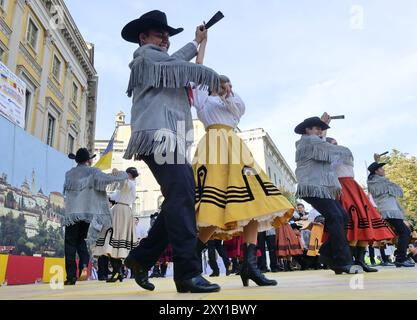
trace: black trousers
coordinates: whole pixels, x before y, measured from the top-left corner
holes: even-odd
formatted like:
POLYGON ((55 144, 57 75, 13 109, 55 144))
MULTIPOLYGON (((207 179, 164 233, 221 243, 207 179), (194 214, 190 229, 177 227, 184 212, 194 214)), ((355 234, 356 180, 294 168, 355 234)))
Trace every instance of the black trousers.
POLYGON ((408 245, 410 241, 411 235, 411 230, 407 227, 402 219, 385 219, 394 229, 394 230, 398 237, 397 251, 396 256, 396 261, 399 262, 403 262, 408 259, 407 258, 407 251, 408 245))
POLYGON ((230 265, 230 261, 228 257, 227 256, 225 248, 221 240, 211 240, 209 241, 208 242, 208 256, 210 268, 215 272, 219 273, 219 268, 216 259, 216 250, 221 258, 222 258, 226 270, 228 269, 230 265))
POLYGON ((109 270, 109 257, 105 255, 103 255, 98 258, 98 278, 101 279, 106 279, 108 278, 109 270))
POLYGON ((199 275, 202 271, 196 251, 197 241, 197 232, 195 208, 195 187, 194 176, 192 168, 189 164, 165 164, 161 165, 157 164, 152 154, 151 156, 143 156, 142 159, 148 166, 160 186, 164 199, 160 213, 149 231, 147 238, 142 239, 138 247, 130 252, 130 257, 136 260, 144 267, 149 270, 153 267, 169 243, 172 245, 173 252, 174 280, 187 280, 199 275))
POLYGON ((266 250, 267 246, 270 260, 270 268, 271 270, 276 269, 278 269, 278 262, 276 254, 276 237, 275 235, 271 235, 267 236, 266 231, 264 232, 260 232, 259 231, 257 240, 258 244, 258 248, 261 252, 261 256, 259 257, 258 258, 258 268, 262 270, 264 270, 268 269, 267 267, 266 250))
POLYGON ((320 198, 309 197, 302 199, 311 205, 325 217, 325 230, 328 232, 329 238, 326 242, 322 244, 320 251, 320 255, 327 259, 331 260, 333 266, 337 266, 352 265, 352 258, 346 234, 348 215, 342 205, 336 200, 320 198))
POLYGON ((67 280, 76 280, 77 278, 76 269, 77 271, 76 262, 76 256, 78 252, 79 259, 80 273, 81 269, 87 267, 89 262, 89 255, 87 247, 85 240, 86 239, 89 227, 89 223, 81 221, 65 228, 65 263, 67 275, 67 280))

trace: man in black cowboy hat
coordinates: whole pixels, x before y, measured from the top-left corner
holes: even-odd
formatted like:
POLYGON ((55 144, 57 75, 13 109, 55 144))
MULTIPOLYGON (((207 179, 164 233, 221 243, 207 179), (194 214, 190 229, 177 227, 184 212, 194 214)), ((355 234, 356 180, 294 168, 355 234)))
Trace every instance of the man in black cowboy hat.
POLYGON ((201 276, 202 270, 196 253, 197 241, 197 232, 195 212, 195 184, 191 165, 185 161, 186 150, 192 143, 192 119, 189 100, 186 89, 190 82, 216 89, 219 87, 219 75, 205 66, 187 62, 197 55, 197 46, 208 36, 204 26, 197 27, 195 40, 189 43, 177 52, 170 56, 167 52, 170 46, 169 38, 181 32, 183 28, 173 28, 168 25, 165 13, 154 10, 127 24, 122 31, 122 37, 127 41, 139 44, 139 48, 134 52, 134 60, 130 63, 131 74, 127 92, 133 99, 131 118, 132 134, 124 159, 144 160, 160 185, 165 200, 161 207, 161 212, 150 230, 147 238, 142 240, 137 248, 131 251, 125 262, 126 266, 134 270, 136 283, 146 290, 154 290, 154 285, 148 281, 148 271, 156 262, 169 243, 173 246, 174 272, 174 280, 178 292, 212 292, 220 290, 219 286, 209 282, 201 276))
POLYGON ((369 173, 367 184, 368 182, 368 190, 371 194, 374 201, 383 219, 388 222, 395 232, 398 237, 398 242, 397 246, 395 263, 396 267, 414 267, 415 265, 413 261, 408 260, 407 255, 407 247, 411 238, 411 231, 407 226, 404 221, 405 218, 401 206, 396 198, 404 196, 402 188, 385 177, 385 172, 384 167, 387 163, 378 163, 379 156, 375 155, 376 162, 372 163, 368 168, 369 173))
POLYGON ((86 280, 87 274, 86 270, 89 262, 89 258, 88 247, 92 247, 95 243, 102 229, 110 227, 112 223, 106 191, 107 185, 117 181, 122 181, 128 178, 127 172, 119 172, 114 168, 111 175, 103 173, 99 169, 91 167, 92 160, 96 155, 90 156, 88 149, 82 148, 77 151, 76 155, 70 153, 69 158, 75 160, 78 165, 66 173, 64 186, 65 206, 65 215, 62 224, 65 228, 65 261, 67 277, 64 285, 73 285, 77 282, 76 267, 76 254, 78 253, 81 267, 79 280, 86 280))
POLYGON ((320 258, 323 264, 328 265, 337 274, 347 273, 352 274, 363 272, 362 267, 353 265, 353 262, 346 235, 347 221, 348 216, 341 204, 335 199, 341 194, 341 187, 337 175, 331 165, 333 161, 337 161, 344 149, 340 147, 326 142, 323 138, 331 120, 328 114, 325 112, 321 119, 317 117, 309 118, 305 120, 295 128, 295 133, 302 135, 301 139, 296 144, 296 162, 297 164, 296 175, 298 183, 296 196, 310 204, 326 218, 326 229, 329 235, 329 240, 324 243, 320 250, 320 258))

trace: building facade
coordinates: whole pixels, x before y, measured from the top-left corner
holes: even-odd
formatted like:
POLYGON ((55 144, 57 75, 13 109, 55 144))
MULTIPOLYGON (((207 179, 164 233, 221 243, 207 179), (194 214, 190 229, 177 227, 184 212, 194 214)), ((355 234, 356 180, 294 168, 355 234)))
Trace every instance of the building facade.
MULTIPOLYGON (((160 188, 146 164, 142 161, 125 160, 123 157, 124 153, 127 148, 131 134, 131 129, 130 124, 125 123, 125 114, 121 112, 116 115, 116 130, 113 154, 112 166, 120 170, 124 170, 131 166, 137 167, 139 174, 137 181, 137 197, 134 209, 134 214, 138 216, 148 216, 158 210, 163 200, 160 188)), ((271 182, 278 186, 282 190, 291 193, 295 192, 296 180, 295 176, 291 169, 268 134, 262 129, 255 129, 246 131, 239 131, 238 134, 247 144, 255 159, 266 173, 270 176, 271 182)), ((194 154, 198 143, 206 132, 203 124, 198 120, 193 120, 194 134, 194 141, 192 146, 190 155, 194 154)), ((110 140, 96 140, 95 147, 95 153, 100 154, 104 152, 110 140)))
POLYGON ((74 152, 80 147, 86 147, 93 151, 96 118, 98 77, 94 65, 94 46, 84 41, 63 0, 0 0, 0 59, 7 67, 26 83, 25 130, 50 146, 64 153, 74 152))

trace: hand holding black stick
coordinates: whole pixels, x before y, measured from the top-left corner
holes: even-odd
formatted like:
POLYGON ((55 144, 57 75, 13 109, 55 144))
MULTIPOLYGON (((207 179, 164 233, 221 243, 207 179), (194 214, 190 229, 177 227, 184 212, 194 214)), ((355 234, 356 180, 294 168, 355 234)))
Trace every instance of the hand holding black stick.
MULTIPOLYGON (((202 26, 200 27, 200 31, 203 31, 208 29, 219 21, 224 18, 224 16, 219 10, 209 21, 202 26)), ((200 45, 200 46, 196 61, 196 64, 203 64, 204 61, 205 51, 207 43, 207 37, 200 45)))

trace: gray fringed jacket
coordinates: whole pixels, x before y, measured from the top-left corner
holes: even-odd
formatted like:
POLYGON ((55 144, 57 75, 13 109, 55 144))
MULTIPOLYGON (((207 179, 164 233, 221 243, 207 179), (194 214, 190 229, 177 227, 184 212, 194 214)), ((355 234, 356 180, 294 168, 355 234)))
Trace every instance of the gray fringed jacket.
POLYGON ((127 172, 121 172, 116 176, 103 173, 101 170, 84 165, 79 165, 66 173, 64 185, 65 205, 65 216, 63 220, 63 226, 69 226, 79 221, 84 221, 90 223, 90 226, 87 237, 87 243, 89 247, 94 245, 102 229, 111 227, 112 221, 106 190, 107 185, 111 183, 128 179, 127 172))
POLYGON ((132 134, 124 159, 139 159, 141 155, 146 155, 168 151, 173 152, 177 146, 180 153, 185 155, 186 148, 193 142, 192 129, 192 116, 186 87, 192 82, 198 85, 205 85, 211 88, 218 88, 220 83, 218 74, 207 67, 187 62, 197 55, 197 49, 194 43, 190 43, 171 56, 153 44, 145 45, 137 49, 134 54, 134 60, 130 63, 131 73, 127 94, 133 97, 133 104, 131 114, 131 124, 132 134))
POLYGON ((368 179, 368 190, 371 194, 374 200, 381 215, 385 219, 400 219, 404 220, 404 216, 403 211, 396 197, 403 197, 403 191, 401 187, 384 177, 373 174, 368 179))
POLYGON ((342 146, 333 145, 328 143, 317 136, 313 135, 303 135, 300 140, 296 143, 296 162, 297 164, 296 175, 298 183, 296 196, 300 198, 311 197, 332 199, 336 199, 341 193, 341 186, 334 168, 331 164, 340 161, 353 163, 353 157, 349 149, 342 146))

